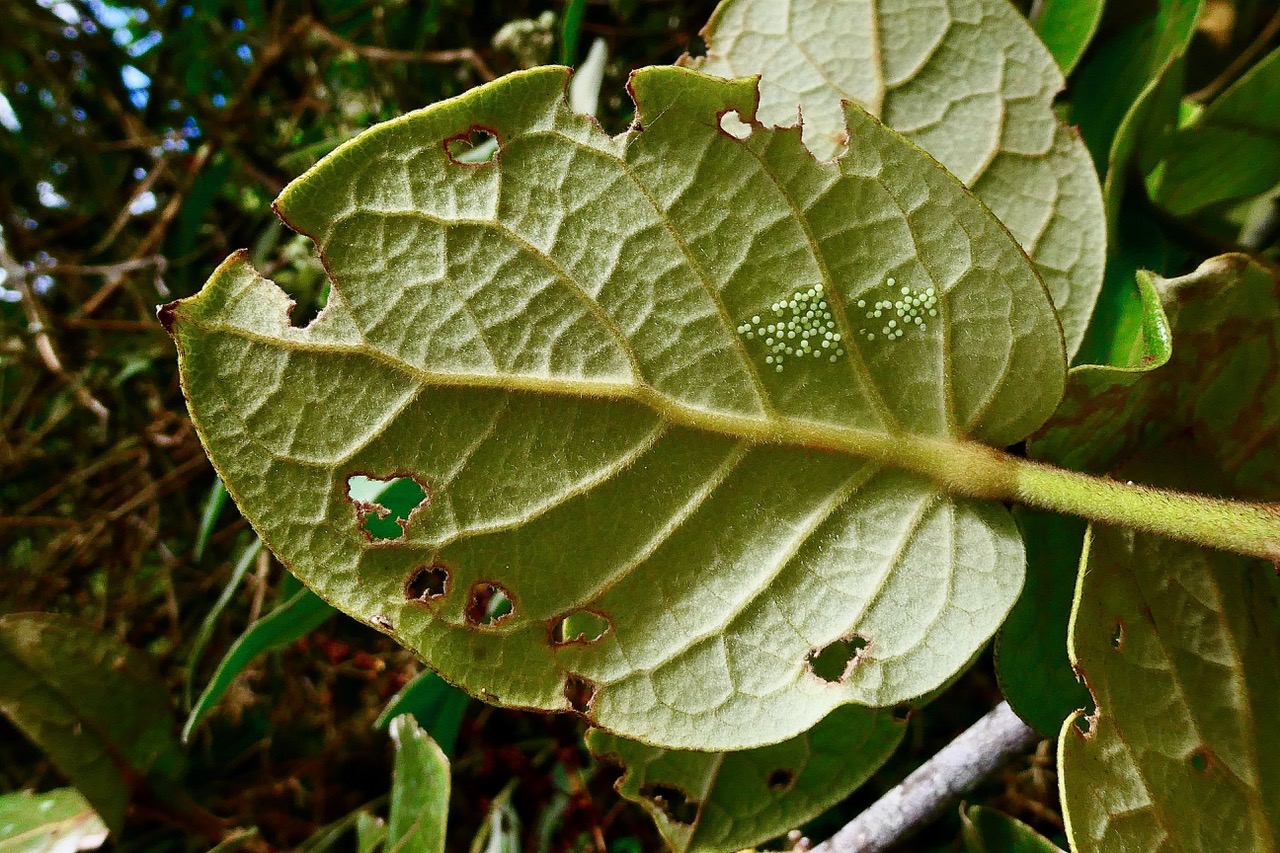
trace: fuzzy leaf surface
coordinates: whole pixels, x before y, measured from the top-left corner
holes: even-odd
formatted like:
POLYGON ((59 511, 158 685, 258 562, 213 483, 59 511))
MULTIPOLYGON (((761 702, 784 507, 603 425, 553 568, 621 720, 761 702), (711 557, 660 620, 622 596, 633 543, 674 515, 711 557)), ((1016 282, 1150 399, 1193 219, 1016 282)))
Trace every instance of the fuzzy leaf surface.
POLYGON ((1024 18, 1005 0, 954 0, 943 4, 916 0, 821 0, 725 0, 702 33, 708 44, 707 57, 690 61, 696 68, 727 77, 762 74, 760 116, 766 124, 793 125, 802 114, 805 142, 820 159, 834 156, 848 144, 841 100, 853 101, 923 148, 963 182, 996 214, 1034 261, 1060 314, 1069 355, 1078 350, 1102 284, 1106 238, 1101 190, 1088 153, 1078 135, 1060 124, 1052 109, 1054 97, 1065 86, 1061 70, 1024 18))
POLYGON ((402 640, 448 680, 493 703, 579 713, 612 732, 670 748, 741 749, 789 739, 845 703, 893 705, 946 682, 996 630, 1022 586, 1023 546, 1004 506, 977 498, 958 448, 1016 442, 1045 420, 1059 401, 1066 367, 1060 331, 1043 284, 1001 224, 935 162, 852 105, 848 113, 852 152, 833 164, 814 161, 794 129, 770 130, 755 122, 755 81, 728 81, 677 68, 644 69, 631 77, 640 129, 612 138, 565 105, 566 69, 528 70, 373 129, 337 151, 281 194, 281 216, 315 240, 334 282, 327 310, 306 330, 289 326, 287 296, 233 255, 197 296, 164 308, 178 347, 184 387, 203 444, 241 509, 280 559, 327 601, 402 640), (373 538, 363 523, 386 510, 350 499, 347 482, 354 476, 415 479, 427 496, 394 539, 373 538), (500 140, 495 158, 474 166, 452 160, 449 140, 481 127, 500 140), (856 638, 859 653, 830 681, 810 670, 810 655, 856 638), (596 635, 556 637, 568 619, 602 624, 596 635), (728 111, 751 125, 745 139, 720 129, 728 111), (814 356, 800 354, 803 329, 818 328, 814 356), (790 323, 797 338, 775 341, 765 325, 790 323))
POLYGON ((847 706, 833 712, 808 731, 783 743, 728 753, 662 750, 592 729, 586 741, 593 754, 621 763, 626 772, 616 787, 623 796, 641 804, 650 813, 670 847, 678 853, 730 853, 761 844, 807 822, 848 795, 870 777, 892 754, 906 733, 905 719, 897 719, 891 711, 847 706))
POLYGON ((26 790, 0 795, 0 853, 64 853, 97 849, 107 840, 107 828, 92 807, 79 792, 71 788, 62 788, 39 794, 26 790))

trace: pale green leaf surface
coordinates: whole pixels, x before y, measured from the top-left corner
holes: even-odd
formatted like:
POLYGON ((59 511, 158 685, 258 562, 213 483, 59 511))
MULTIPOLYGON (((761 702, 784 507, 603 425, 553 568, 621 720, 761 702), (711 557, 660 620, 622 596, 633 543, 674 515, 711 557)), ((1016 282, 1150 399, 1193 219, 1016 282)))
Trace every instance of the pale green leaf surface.
POLYGON ((374 853, 382 848, 388 837, 388 825, 384 820, 369 812, 362 812, 356 819, 356 853, 374 853))
POLYGON ((966 853, 1063 853, 1058 846, 1022 822, 992 808, 976 805, 961 809, 962 833, 966 853))
POLYGON ((1095 696, 1097 711, 1082 734, 1074 717, 1064 724, 1060 741, 1062 801, 1073 849, 1080 853, 1161 850, 1249 853, 1276 850, 1280 839, 1280 738, 1276 737, 1275 715, 1280 699, 1280 582, 1268 565, 1229 554, 1108 527, 1094 526, 1072 620, 1072 655, 1095 696))
POLYGON ((469 699, 467 694, 441 679, 435 672, 428 669, 421 672, 390 700, 375 722, 375 728, 384 728, 396 717, 402 714, 411 714, 421 727, 429 733, 447 757, 451 756, 469 699))
POLYGON ((791 125, 802 115, 805 142, 820 159, 834 156, 848 144, 841 100, 853 101, 923 148, 963 182, 996 214, 1034 261, 1059 311, 1069 355, 1077 352, 1102 284, 1105 249, 1104 211, 1097 175, 1078 135, 1060 124, 1051 107, 1064 82, 1062 74, 1025 19, 1005 0, 953 0, 943 3, 908 0, 727 0, 719 6, 703 33, 708 45, 707 57, 691 61, 699 69, 727 77, 762 74, 759 118, 766 124, 791 125))
POLYGON ((1152 198, 1175 215, 1187 216, 1214 204, 1246 198, 1268 191, 1280 181, 1280 48, 1260 61, 1221 95, 1206 106, 1190 125, 1179 130, 1168 142, 1166 155, 1147 182, 1152 198))
POLYGON ((784 742, 750 750, 722 753, 665 750, 612 736, 599 730, 590 731, 586 741, 593 754, 620 763, 627 771, 615 786, 623 796, 641 804, 651 815, 671 848, 678 853, 736 851, 768 841, 812 819, 862 785, 891 755, 905 735, 905 721, 890 711, 847 706, 836 710, 803 734, 784 742))
POLYGON ((0 795, 0 853, 70 853, 97 849, 107 840, 108 830, 93 808, 77 790, 70 788, 62 788, 39 794, 29 791, 21 791, 0 795))
POLYGON ((564 104, 566 70, 532 69, 376 128, 341 148, 285 191, 277 205, 284 219, 314 238, 334 279, 328 309, 307 330, 289 327, 286 295, 233 256, 197 296, 168 307, 196 429, 235 500, 279 558, 329 602, 401 639, 447 679, 492 702, 550 710, 576 709, 602 728, 670 748, 739 749, 789 739, 846 702, 890 705, 931 691, 964 665, 999 625, 1022 585, 1022 543, 1000 504, 949 495, 915 470, 966 488, 949 448, 960 438, 1004 446, 1037 427, 1058 404, 1065 367, 1061 336, 1045 290, 1013 239, 951 176, 902 139, 850 106, 851 153, 835 163, 816 163, 794 131, 753 126, 746 140, 721 132, 717 118, 728 111, 753 121, 756 86, 667 67, 642 70, 631 78, 641 129, 611 139, 564 104), (823 358, 792 356, 775 366, 763 341, 739 331, 778 302, 806 295, 840 338, 823 358), (395 540, 371 540, 346 489, 350 476, 414 477, 430 495, 395 540), (923 300, 932 289, 938 315, 892 339, 865 316, 878 300, 923 300), (809 654, 855 634, 867 643, 843 677, 829 683, 808 670, 809 654), (495 160, 474 166, 450 162, 446 141, 477 126, 501 141, 495 160), (584 642, 554 642, 559 622, 586 609, 599 614, 607 630, 584 642), (515 612, 491 624, 476 603, 495 584, 512 600, 515 612), (435 594, 416 585, 428 576, 444 580, 435 594))
POLYGON ((0 711, 50 758, 84 796, 114 833, 120 831, 131 791, 145 779, 163 786, 175 784, 180 761, 167 690, 139 653, 77 621, 52 614, 23 613, 0 617, 0 711))
POLYGON ((426 731, 418 726, 411 715, 402 715, 391 722, 390 733, 395 745, 395 759, 385 853, 443 853, 445 849, 450 789, 450 768, 448 760, 440 748, 426 731))
POLYGON ((1064 74, 1069 75, 1081 58, 1096 32, 1101 21, 1105 5, 1104 0, 1044 0, 1034 24, 1035 30, 1058 64, 1064 74))

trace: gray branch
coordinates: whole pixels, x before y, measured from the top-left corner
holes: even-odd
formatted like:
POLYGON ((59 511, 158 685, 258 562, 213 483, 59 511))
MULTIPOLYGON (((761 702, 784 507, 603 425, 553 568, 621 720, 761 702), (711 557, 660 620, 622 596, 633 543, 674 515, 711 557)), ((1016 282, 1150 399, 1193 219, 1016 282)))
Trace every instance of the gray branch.
POLYGON ((977 786, 982 780, 1039 741, 1041 737, 1014 714, 1007 702, 1002 702, 826 842, 815 847, 812 853, 874 853, 887 850, 930 821, 950 804, 977 786))

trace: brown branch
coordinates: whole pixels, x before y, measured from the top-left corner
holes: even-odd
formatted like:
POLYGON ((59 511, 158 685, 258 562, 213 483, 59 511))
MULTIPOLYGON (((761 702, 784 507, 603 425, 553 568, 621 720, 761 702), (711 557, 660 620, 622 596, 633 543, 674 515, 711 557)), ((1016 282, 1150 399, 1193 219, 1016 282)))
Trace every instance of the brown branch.
POLYGON ((329 29, 319 22, 311 19, 310 32, 333 47, 343 50, 347 50, 365 58, 378 61, 437 64, 446 64, 460 62, 469 63, 484 80, 491 81, 497 77, 478 52, 471 48, 462 48, 445 50, 417 51, 398 50, 354 43, 329 29))

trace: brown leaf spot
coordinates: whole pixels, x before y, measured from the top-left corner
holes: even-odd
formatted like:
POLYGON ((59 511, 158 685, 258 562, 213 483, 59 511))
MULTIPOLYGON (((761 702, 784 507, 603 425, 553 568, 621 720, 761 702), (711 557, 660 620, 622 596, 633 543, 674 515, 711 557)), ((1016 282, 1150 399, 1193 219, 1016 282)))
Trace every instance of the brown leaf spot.
POLYGON ((865 654, 871 642, 857 633, 841 638, 823 647, 811 650, 805 658, 810 672, 827 683, 842 683, 846 681, 865 654))
POLYGON ((1193 751, 1189 757, 1189 762, 1194 772, 1201 775, 1207 775, 1214 762, 1212 751, 1207 747, 1202 746, 1193 751))
POLYGON ((672 821, 685 825, 692 825, 697 817, 700 806, 699 802, 691 799, 680 789, 672 785, 651 783, 641 786, 640 794, 650 800, 672 821))
POLYGON ((592 681, 575 674, 568 674, 564 686, 564 695, 571 709, 577 713, 584 714, 589 710, 590 704, 596 693, 597 687, 592 681))
POLYGON ((1124 638, 1124 625, 1123 620, 1117 619, 1110 641, 1113 648, 1118 651, 1122 650, 1124 638))
POLYGON ((474 585, 464 613, 466 619, 472 626, 493 627, 512 616, 515 611, 515 603, 506 589, 496 582, 483 581, 474 585))
POLYGON ((790 788, 795 782, 795 774, 792 770, 785 768, 778 768, 771 772, 767 781, 767 785, 771 790, 778 791, 784 790, 790 788))
POLYGON ((417 569, 407 579, 404 589, 405 599, 409 601, 419 601, 425 603, 445 596, 448 591, 450 577, 448 568, 441 563, 433 562, 430 566, 417 569))
POLYGON ((552 622, 551 639, 553 645, 590 644, 599 641, 611 628, 610 620, 606 615, 597 611, 584 609, 571 612, 560 619, 552 622))

